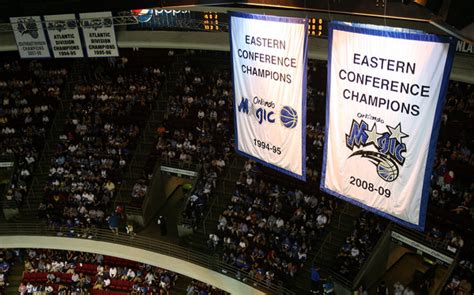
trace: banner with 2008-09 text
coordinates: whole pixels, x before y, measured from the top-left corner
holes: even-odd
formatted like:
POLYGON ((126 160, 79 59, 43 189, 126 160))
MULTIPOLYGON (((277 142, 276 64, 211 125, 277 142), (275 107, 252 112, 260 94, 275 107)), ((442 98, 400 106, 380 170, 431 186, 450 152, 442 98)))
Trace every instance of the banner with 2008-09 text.
POLYGON ((433 35, 411 30, 334 22, 329 26, 329 41, 326 134, 321 185, 322 190, 379 214, 403 225, 420 230, 424 229, 431 174, 440 122, 440 118, 451 70, 455 44, 452 38, 433 35))
POLYGON ((236 151, 267 166, 302 180, 305 180, 306 97, 307 30, 307 23, 304 19, 237 13, 231 13, 230 24, 231 54, 233 68, 236 151))

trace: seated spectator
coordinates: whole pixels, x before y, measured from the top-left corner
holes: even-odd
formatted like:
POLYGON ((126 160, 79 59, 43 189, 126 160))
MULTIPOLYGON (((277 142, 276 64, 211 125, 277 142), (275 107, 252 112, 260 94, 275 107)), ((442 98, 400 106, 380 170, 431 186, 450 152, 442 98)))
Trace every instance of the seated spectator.
POLYGON ((10 250, 2 250, 4 251, 0 251, 0 293, 2 293, 2 291, 5 287, 9 286, 9 282, 8 278, 10 270, 10 267, 13 262, 13 257, 10 250))
POLYGON ((216 186, 217 174, 215 171, 211 171, 206 175, 201 178, 196 184, 193 191, 193 194, 190 195, 186 203, 185 208, 182 214, 186 219, 190 220, 190 225, 193 227, 197 225, 203 216, 204 210, 209 202, 211 195, 212 191, 216 186))
POLYGON ((444 288, 444 294, 471 294, 473 289, 474 279, 474 264, 472 263, 473 259, 472 245, 470 245, 470 248, 466 251, 461 252, 460 258, 458 264, 454 270, 451 277, 444 288))
POLYGON ((107 218, 108 223, 109 227, 114 234, 118 235, 118 229, 120 221, 120 215, 113 213, 112 215, 107 218))

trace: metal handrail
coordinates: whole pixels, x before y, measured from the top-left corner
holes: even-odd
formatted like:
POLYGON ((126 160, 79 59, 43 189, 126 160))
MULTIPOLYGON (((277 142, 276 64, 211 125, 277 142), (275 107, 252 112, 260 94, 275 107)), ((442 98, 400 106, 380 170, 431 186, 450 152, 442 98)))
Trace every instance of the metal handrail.
POLYGON ((370 254, 362 264, 359 271, 353 279, 352 278, 351 285, 353 289, 354 289, 358 287, 362 278, 363 273, 361 273, 361 271, 367 269, 371 261, 376 253, 378 248, 382 246, 381 245, 385 239, 387 239, 390 234, 392 230, 392 222, 385 227, 384 231, 380 236, 375 244, 372 248, 370 252, 370 254))
POLYGON ((327 242, 332 240, 332 232, 329 232, 326 237, 323 241, 319 249, 315 255, 313 259, 312 264, 313 266, 316 262, 316 258, 317 259, 322 256, 322 251, 324 247, 327 242))
MULTIPOLYGON (((425 236, 425 235, 420 232, 408 229, 397 224, 393 223, 392 227, 392 231, 398 232, 423 244, 428 245, 441 253, 453 258, 457 255, 456 254, 447 250, 447 249, 444 244, 431 241, 427 240, 425 236)), ((460 251, 455 251, 458 252, 460 251)))
POLYGON ((165 160, 160 157, 157 159, 161 166, 166 166, 174 168, 180 168, 180 169, 192 171, 197 172, 199 169, 199 165, 195 163, 194 162, 190 164, 186 164, 183 162, 176 160, 165 160))
MULTIPOLYGON (((347 288, 352 289, 353 282, 342 275, 331 266, 327 266, 325 270, 329 275, 339 283, 347 288)), ((318 251, 314 257, 312 262, 313 266, 318 264, 316 260, 322 258, 324 246, 328 243, 332 241, 333 237, 332 232, 329 232, 325 238, 318 251)), ((334 227, 340 231, 341 225, 341 216, 348 213, 352 207, 351 207, 349 203, 345 203, 343 208, 340 211, 337 220, 337 224, 334 224, 334 227)))
POLYGON ((138 234, 133 240, 125 234, 116 235, 109 230, 98 228, 77 228, 55 227, 49 227, 43 224, 27 223, 4 223, 0 225, 0 236, 13 236, 28 235, 30 236, 67 237, 79 240, 82 239, 88 239, 128 246, 170 256, 176 258, 199 265, 223 274, 233 279, 239 278, 245 283, 264 292, 272 294, 296 294, 282 286, 257 280, 236 268, 221 261, 210 255, 206 254, 168 242, 144 236, 138 234))
MULTIPOLYGON (((181 208, 179 212, 181 213, 184 212, 188 202, 190 196, 195 193, 197 186, 198 181, 201 179, 202 175, 202 168, 200 165, 197 171, 198 175, 192 180, 192 189, 187 192, 183 197, 185 201, 181 208)), ((195 226, 193 219, 184 217, 183 214, 180 214, 177 219, 177 224, 180 225, 191 225, 193 228, 195 226)), ((169 195, 171 196, 178 188, 183 186, 181 185, 177 187, 176 188, 174 192, 169 195)))
MULTIPOLYGON (((325 268, 325 271, 334 279, 339 283, 347 288, 351 289, 352 291, 352 282, 339 273, 331 267, 327 267, 329 268, 325 268)), ((312 265, 318 265, 318 263, 317 259, 321 258, 323 254, 323 249, 326 243, 330 242, 332 239, 332 232, 329 232, 328 234, 321 245, 318 251, 314 257, 312 263, 312 265)))
MULTIPOLYGON (((208 208, 206 209, 208 210, 202 221, 203 232, 207 235, 206 224, 207 221, 211 214, 212 210, 217 203, 219 198, 219 196, 215 196, 212 201, 208 208)), ((225 194, 225 187, 223 184, 223 190, 225 194)))
MULTIPOLYGON (((206 223, 210 216, 212 211, 213 211, 214 206, 219 206, 219 201, 221 197, 220 195, 215 196, 213 193, 214 196, 207 210, 208 210, 205 216, 202 221, 202 225, 204 233, 205 234, 207 235, 206 227, 206 223)), ((224 181, 219 184, 222 184, 222 192, 225 196, 226 192, 226 187, 224 183, 226 179, 230 179, 231 171, 233 168, 236 162, 236 158, 233 158, 230 164, 231 165, 228 165, 226 169, 226 173, 224 177, 224 181)))

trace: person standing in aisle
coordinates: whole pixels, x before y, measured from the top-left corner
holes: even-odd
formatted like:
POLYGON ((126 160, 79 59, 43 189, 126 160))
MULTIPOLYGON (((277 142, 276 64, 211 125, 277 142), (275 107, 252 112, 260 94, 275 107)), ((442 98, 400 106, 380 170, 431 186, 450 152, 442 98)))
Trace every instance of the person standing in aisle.
POLYGON ((126 229, 127 234, 129 235, 131 239, 135 237, 136 236, 136 232, 135 234, 133 224, 134 223, 128 222, 125 229, 126 229))
POLYGON ((321 277, 319 271, 319 267, 313 266, 311 269, 311 294, 320 294, 321 290, 321 277))
POLYGON ((160 232, 162 236, 166 236, 167 234, 167 229, 166 218, 164 216, 160 215, 157 222, 160 227, 160 232))

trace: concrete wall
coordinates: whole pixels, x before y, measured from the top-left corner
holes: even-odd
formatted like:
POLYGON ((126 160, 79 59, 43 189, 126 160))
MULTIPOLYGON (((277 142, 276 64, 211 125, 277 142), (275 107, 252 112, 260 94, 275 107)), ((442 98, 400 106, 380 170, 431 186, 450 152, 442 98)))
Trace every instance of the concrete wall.
POLYGON ((163 188, 165 181, 164 181, 159 169, 155 169, 155 172, 151 181, 150 185, 149 185, 147 194, 143 202, 142 209, 144 223, 143 226, 146 226, 151 220, 157 212, 166 201, 167 196, 163 188))
MULTIPOLYGON (((229 38, 229 34, 224 32, 184 32, 162 31, 136 31, 116 30, 117 40, 119 48, 162 48, 185 49, 207 50, 226 51, 230 51, 229 38)), ((462 54, 457 54, 455 58, 453 68, 450 79, 463 82, 474 84, 474 55, 462 54)), ((328 40, 324 39, 310 38, 308 44, 308 54, 310 59, 327 60, 328 40)), ((12 32, 0 33, 0 51, 16 51, 17 47, 12 32)))
POLYGON ((383 276, 385 272, 390 249, 390 243, 391 241, 390 236, 391 230, 387 228, 384 233, 380 239, 366 262, 363 266, 363 268, 354 281, 354 287, 357 288, 362 284, 367 288, 377 282, 379 278, 383 276))

